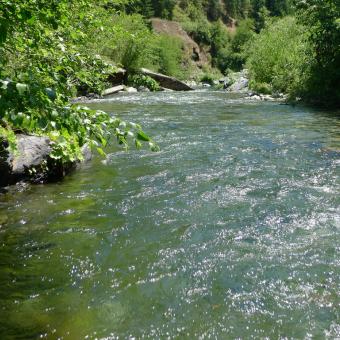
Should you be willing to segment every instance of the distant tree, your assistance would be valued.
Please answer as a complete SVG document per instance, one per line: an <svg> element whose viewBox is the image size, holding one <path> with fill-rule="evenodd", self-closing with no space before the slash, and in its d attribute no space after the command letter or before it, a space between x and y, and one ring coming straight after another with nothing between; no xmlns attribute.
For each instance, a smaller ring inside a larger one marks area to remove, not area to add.
<svg viewBox="0 0 340 340"><path fill-rule="evenodd" d="M289 12L290 4L289 0L266 0L266 5L267 9L271 12L271 15L276 16L281 16L286 14Z"/></svg>
<svg viewBox="0 0 340 340"><path fill-rule="evenodd" d="M266 5L266 0L252 0L252 11L251 15L254 19L254 28L257 33L258 33L264 28L266 19L269 15L269 12L265 5Z"/></svg>
<svg viewBox="0 0 340 340"><path fill-rule="evenodd" d="M207 16L209 20L213 21L217 21L221 16L222 10L221 5L219 0L209 0L207 4Z"/></svg>
<svg viewBox="0 0 340 340"><path fill-rule="evenodd" d="M140 14L142 14L144 17L149 18L153 17L155 12L152 4L152 0L143 0L142 2L141 0L142 6Z"/></svg>
<svg viewBox="0 0 340 340"><path fill-rule="evenodd" d="M160 17L165 19L169 19L171 20L173 16L173 10L176 4L176 0L150 0L152 1L152 5L154 10L155 16Z"/></svg>
<svg viewBox="0 0 340 340"><path fill-rule="evenodd" d="M236 17L237 13L238 0L224 0L225 5L228 15L232 17Z"/></svg>

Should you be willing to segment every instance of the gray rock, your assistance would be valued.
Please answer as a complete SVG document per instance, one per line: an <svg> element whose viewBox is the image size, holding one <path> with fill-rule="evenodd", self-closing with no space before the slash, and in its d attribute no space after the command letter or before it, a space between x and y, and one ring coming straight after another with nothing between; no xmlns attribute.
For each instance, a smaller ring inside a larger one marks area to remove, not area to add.
<svg viewBox="0 0 340 340"><path fill-rule="evenodd" d="M20 133L17 137L17 152L14 154L9 153L6 148L6 145L0 145L0 171L1 175L0 180L0 187L2 187L22 181L27 181L35 183L41 183L58 180L75 168L79 162L74 162L65 164L60 161L51 158L50 154L52 150L51 145L51 141L46 137L24 135ZM84 161L90 160L92 155L89 147L85 145L82 149L84 157Z"/></svg>
<svg viewBox="0 0 340 340"><path fill-rule="evenodd" d="M160 85L162 87L177 91L189 91L194 89L192 88L185 83L173 77L171 77L158 73L149 70L144 68L140 69L141 73L150 77L157 81Z"/></svg>
<svg viewBox="0 0 340 340"><path fill-rule="evenodd" d="M193 80L188 80L190 81L186 81L185 84L189 86L190 88L194 88L198 86L197 82Z"/></svg>
<svg viewBox="0 0 340 340"><path fill-rule="evenodd" d="M111 88L109 88L103 91L102 95L105 96L111 95L119 92L124 90L124 86L122 85L117 85L119 86L115 86Z"/></svg>
<svg viewBox="0 0 340 340"><path fill-rule="evenodd" d="M87 162L91 160L92 158L92 152L90 146L87 144L85 144L81 149L83 156L84 157L83 162Z"/></svg>
<svg viewBox="0 0 340 340"><path fill-rule="evenodd" d="M150 92L150 89L144 86L139 86L137 90L139 91L137 92Z"/></svg>
<svg viewBox="0 0 340 340"><path fill-rule="evenodd" d="M243 92L248 90L248 87L249 81L247 78L241 77L235 81L228 89L231 92L239 92L243 91Z"/></svg>
<svg viewBox="0 0 340 340"><path fill-rule="evenodd" d="M139 91L135 88L133 87L125 87L125 92L131 93L135 93Z"/></svg>
<svg viewBox="0 0 340 340"><path fill-rule="evenodd" d="M48 138L44 137L21 135L17 135L17 140L18 156L9 156L12 157L12 172L14 176L16 176L24 173L28 170L34 167L40 166L47 158L51 152L50 141Z"/></svg>

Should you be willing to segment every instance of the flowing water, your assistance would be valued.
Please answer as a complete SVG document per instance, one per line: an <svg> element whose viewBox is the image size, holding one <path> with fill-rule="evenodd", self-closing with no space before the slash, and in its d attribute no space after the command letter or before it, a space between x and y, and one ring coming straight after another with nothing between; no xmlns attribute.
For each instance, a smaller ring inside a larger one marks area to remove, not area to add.
<svg viewBox="0 0 340 340"><path fill-rule="evenodd" d="M91 107L117 113L124 119L141 123L146 131L153 136L161 148L159 153L132 150L126 153L112 145L106 162L98 157L59 183L11 191L0 197L0 339L7 339L197 339L279 339L340 338L340 211L339 182L340 119L336 114L266 102L254 102L220 92L192 92L187 93L127 94L118 95L110 100L92 103Z"/></svg>

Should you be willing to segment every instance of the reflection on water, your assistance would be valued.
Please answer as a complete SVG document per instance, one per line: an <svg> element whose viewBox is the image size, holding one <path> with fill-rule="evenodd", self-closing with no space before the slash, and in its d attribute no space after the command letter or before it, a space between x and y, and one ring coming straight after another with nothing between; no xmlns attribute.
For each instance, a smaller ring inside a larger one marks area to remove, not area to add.
<svg viewBox="0 0 340 340"><path fill-rule="evenodd" d="M0 197L0 339L70 338L189 338L334 338L340 335L340 266L339 161L339 120L336 115L272 103L246 102L241 97L211 92L186 93L134 94L116 96L112 100L95 102L90 106L119 114L125 119L141 123L161 146L161 152L138 151L122 152L113 146L105 166L99 157L60 183L30 187L20 192L10 192Z"/></svg>

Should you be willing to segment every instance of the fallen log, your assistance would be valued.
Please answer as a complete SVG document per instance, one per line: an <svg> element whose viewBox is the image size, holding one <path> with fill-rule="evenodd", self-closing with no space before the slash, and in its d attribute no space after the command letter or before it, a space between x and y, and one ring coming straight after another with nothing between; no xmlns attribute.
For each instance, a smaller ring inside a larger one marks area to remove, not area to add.
<svg viewBox="0 0 340 340"><path fill-rule="evenodd" d="M173 77L168 76L158 73L152 71L144 68L143 67L140 71L142 74L150 77L157 81L161 87L177 91L190 91L194 89L192 88L183 82Z"/></svg>

